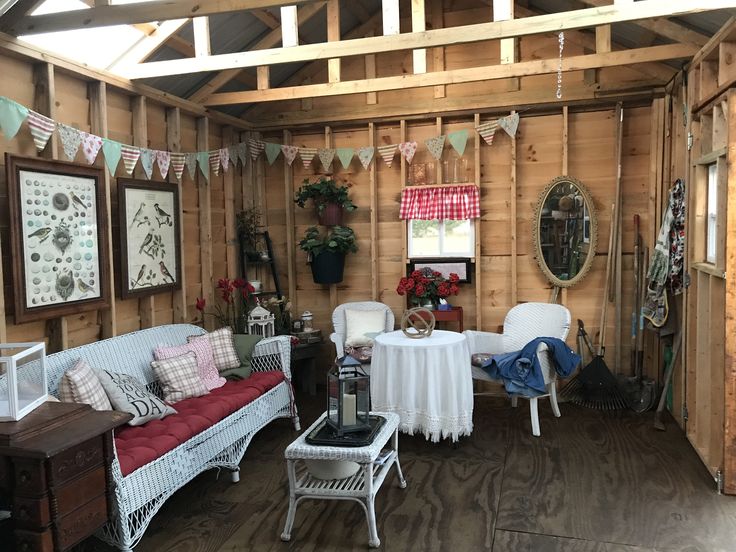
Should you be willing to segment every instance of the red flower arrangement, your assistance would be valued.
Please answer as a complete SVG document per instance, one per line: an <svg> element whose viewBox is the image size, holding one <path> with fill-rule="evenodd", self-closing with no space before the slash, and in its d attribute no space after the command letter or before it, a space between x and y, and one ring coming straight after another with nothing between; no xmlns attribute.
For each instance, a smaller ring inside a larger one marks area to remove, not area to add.
<svg viewBox="0 0 736 552"><path fill-rule="evenodd" d="M440 299L444 299L452 295L457 295L459 291L459 276L455 273L451 273L448 278L444 278L440 272L425 267L424 269L414 271L407 277L401 278L396 291L400 295L407 295L409 299L412 303L423 303L427 301L431 301L436 304Z"/></svg>
<svg viewBox="0 0 736 552"><path fill-rule="evenodd" d="M243 321L243 314L249 312L249 302L255 289L250 283L241 278L231 280L227 278L222 278L217 281L216 289L224 305L224 309L219 305L215 305L215 312L206 312L206 299L197 297L195 305L196 309L201 312L203 317L208 315L216 318L221 326L230 326L234 333L243 333L245 330L245 324ZM240 298L240 308L236 307L235 302L236 298ZM240 310L241 316L238 316L238 310Z"/></svg>

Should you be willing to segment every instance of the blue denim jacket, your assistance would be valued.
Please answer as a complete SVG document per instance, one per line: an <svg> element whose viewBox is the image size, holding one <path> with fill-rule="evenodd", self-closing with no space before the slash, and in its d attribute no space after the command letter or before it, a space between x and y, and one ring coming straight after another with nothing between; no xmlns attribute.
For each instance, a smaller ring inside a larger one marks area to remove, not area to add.
<svg viewBox="0 0 736 552"><path fill-rule="evenodd" d="M540 343L546 343L553 360L553 364L558 375L563 378L570 375L580 362L580 357L564 342L558 338L546 337L540 337L529 342L522 350L493 356L483 365L483 369L494 379L503 379L507 393L532 397L547 393L537 353L537 349Z"/></svg>

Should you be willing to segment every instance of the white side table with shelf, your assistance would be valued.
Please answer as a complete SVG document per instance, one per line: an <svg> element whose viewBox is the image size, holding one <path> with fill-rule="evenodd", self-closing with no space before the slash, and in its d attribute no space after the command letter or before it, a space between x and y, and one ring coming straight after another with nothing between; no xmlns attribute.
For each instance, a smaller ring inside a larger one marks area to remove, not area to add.
<svg viewBox="0 0 736 552"><path fill-rule="evenodd" d="M290 488L289 497L289 507L285 527L280 539L290 541L297 506L302 499L354 500L361 504L366 513L369 533L369 546L376 547L381 546L377 530L374 504L375 498L391 467L395 464L400 487L405 489L406 483L401 470L398 454L398 436L399 416L393 413L371 412L371 415L379 415L387 420L370 445L362 447L318 446L308 444L304 438L324 419L325 413L301 435L285 449L285 455ZM355 474L344 479L325 480L314 477L308 472L305 464L307 460L353 461L361 467ZM380 464L375 461L381 456Z"/></svg>

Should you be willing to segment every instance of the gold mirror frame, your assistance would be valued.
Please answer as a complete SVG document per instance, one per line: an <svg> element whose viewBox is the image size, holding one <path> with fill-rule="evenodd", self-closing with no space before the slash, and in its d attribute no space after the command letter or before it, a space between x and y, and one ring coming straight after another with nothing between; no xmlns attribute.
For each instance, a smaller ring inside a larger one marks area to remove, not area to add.
<svg viewBox="0 0 736 552"><path fill-rule="evenodd" d="M597 242L597 219L592 197L585 186L578 179L568 176L559 176L552 180L541 193L535 209L532 234L535 258L543 274L552 285L561 288L568 288L580 282L589 271L595 257ZM579 190L588 209L590 218L590 248L582 267L572 279L563 280L554 275L546 264L542 253L540 235L541 216L544 205L551 191L560 183L571 183Z"/></svg>

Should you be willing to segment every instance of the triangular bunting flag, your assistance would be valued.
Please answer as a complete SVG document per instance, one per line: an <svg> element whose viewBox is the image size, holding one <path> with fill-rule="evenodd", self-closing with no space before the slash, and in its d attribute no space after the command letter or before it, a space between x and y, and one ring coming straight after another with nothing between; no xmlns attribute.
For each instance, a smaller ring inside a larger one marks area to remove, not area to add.
<svg viewBox="0 0 736 552"><path fill-rule="evenodd" d="M156 156L155 151L150 149L144 148L140 148L140 161L146 176L150 180L152 176L153 172L153 168Z"/></svg>
<svg viewBox="0 0 736 552"><path fill-rule="evenodd" d="M498 122L494 120L478 125L476 128L477 131L488 145L492 145L495 134L498 127Z"/></svg>
<svg viewBox="0 0 736 552"><path fill-rule="evenodd" d="M379 154L388 167L391 167L395 153L397 148L397 144L392 144L390 145L379 146L378 149Z"/></svg>
<svg viewBox="0 0 736 552"><path fill-rule="evenodd" d="M358 156L361 163L364 169L368 170L370 164L373 158L375 152L375 148L371 146L363 147L358 149Z"/></svg>
<svg viewBox="0 0 736 552"><path fill-rule="evenodd" d="M248 139L248 146L250 150L250 155L252 160L256 161L258 157L265 149L265 145L263 141L254 139L250 138L252 139Z"/></svg>
<svg viewBox="0 0 736 552"><path fill-rule="evenodd" d="M102 146L103 142L101 137L80 130L80 133L82 140L81 144L83 153L88 163L93 164Z"/></svg>
<svg viewBox="0 0 736 552"><path fill-rule="evenodd" d="M464 153L468 137L468 130L462 130L446 134L447 138L451 145L455 149L459 156L462 156Z"/></svg>
<svg viewBox="0 0 736 552"><path fill-rule="evenodd" d="M237 144L238 158L239 158L242 165L244 166L246 165L247 157L247 144L244 142Z"/></svg>
<svg viewBox="0 0 736 552"><path fill-rule="evenodd" d="M235 168L236 166L237 168L239 160L238 155L238 149L237 145L233 144L228 146L229 158Z"/></svg>
<svg viewBox="0 0 736 552"><path fill-rule="evenodd" d="M336 152L335 148L319 148L318 151L318 155L323 167L326 173L330 171L330 167L334 159Z"/></svg>
<svg viewBox="0 0 736 552"><path fill-rule="evenodd" d="M305 169L309 169L312 161L315 156L316 156L317 152L317 148L305 147L299 147L299 155L302 161L303 165Z"/></svg>
<svg viewBox="0 0 736 552"><path fill-rule="evenodd" d="M229 168L230 157L229 156L229 149L227 147L219 149L219 160L224 172L227 172Z"/></svg>
<svg viewBox="0 0 736 552"><path fill-rule="evenodd" d="M208 162L210 170L215 176L219 176L220 164L220 159L219 150L213 150L209 152Z"/></svg>
<svg viewBox="0 0 736 552"><path fill-rule="evenodd" d="M193 181L196 177L197 159L197 153L185 153L185 163L190 177Z"/></svg>
<svg viewBox="0 0 736 552"><path fill-rule="evenodd" d="M26 107L6 97L0 97L0 126L8 140L12 139L17 133L22 123L28 115L29 111Z"/></svg>
<svg viewBox="0 0 736 552"><path fill-rule="evenodd" d="M36 112L29 109L27 121L36 146L38 151L44 150L49 139L56 127L56 123L51 119Z"/></svg>
<svg viewBox="0 0 736 552"><path fill-rule="evenodd" d="M265 142L265 147L266 157L268 161L269 165L274 165L273 164L278 157L281 152L281 145L273 143Z"/></svg>
<svg viewBox="0 0 736 552"><path fill-rule="evenodd" d="M336 151L337 156L339 159L343 168L347 170L351 164L354 154L354 148L337 148Z"/></svg>
<svg viewBox="0 0 736 552"><path fill-rule="evenodd" d="M124 144L121 144L122 157L123 159L126 174L131 175L140 157L140 148Z"/></svg>
<svg viewBox="0 0 736 552"><path fill-rule="evenodd" d="M209 159L210 157L209 152L204 151L196 153L196 156L198 165L206 183L210 182L209 181Z"/></svg>
<svg viewBox="0 0 736 552"><path fill-rule="evenodd" d="M74 161L75 158L80 145L82 141L82 137L79 130L63 124L58 124L57 128L65 155L69 161Z"/></svg>
<svg viewBox="0 0 736 552"><path fill-rule="evenodd" d="M175 177L179 182L181 181L184 168L185 160L185 154L177 152L170 152L171 164L171 168L173 169Z"/></svg>
<svg viewBox="0 0 736 552"><path fill-rule="evenodd" d="M156 150L156 159L159 170L161 175L164 180L166 179L168 173L171 160L171 155L169 151Z"/></svg>
<svg viewBox="0 0 736 552"><path fill-rule="evenodd" d="M291 166L296 156L299 151L298 147L290 145L281 145L280 147L283 154L289 166Z"/></svg>
<svg viewBox="0 0 736 552"><path fill-rule="evenodd" d="M400 151L405 158L410 165L416 152L417 148L417 141L410 141L408 142L399 143L398 147Z"/></svg>
<svg viewBox="0 0 736 552"><path fill-rule="evenodd" d="M515 113L498 119L498 126L505 130L509 136L513 137L516 133L518 128L519 122L519 113Z"/></svg>
<svg viewBox="0 0 736 552"><path fill-rule="evenodd" d="M102 147L106 165L111 175L114 176L122 154L122 144L116 141L103 138L103 145Z"/></svg>
<svg viewBox="0 0 736 552"><path fill-rule="evenodd" d="M440 160L443 152L445 140L446 136L442 135L437 137L431 138L425 141L425 144L432 157L436 159L436 160Z"/></svg>

